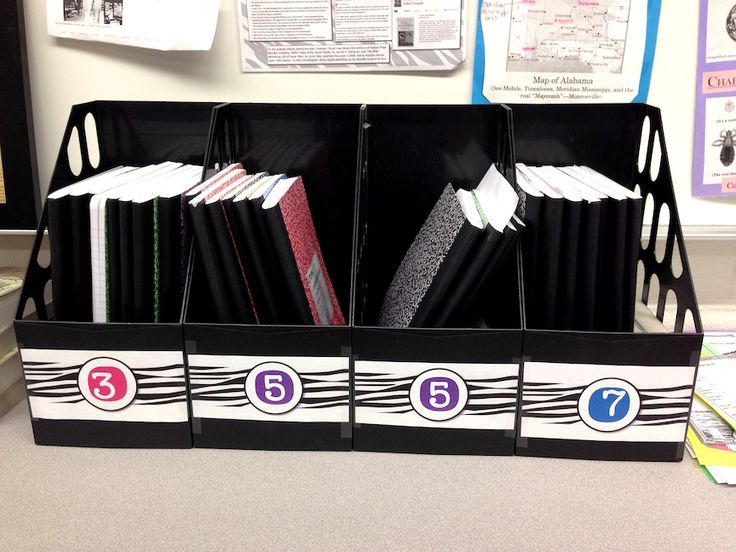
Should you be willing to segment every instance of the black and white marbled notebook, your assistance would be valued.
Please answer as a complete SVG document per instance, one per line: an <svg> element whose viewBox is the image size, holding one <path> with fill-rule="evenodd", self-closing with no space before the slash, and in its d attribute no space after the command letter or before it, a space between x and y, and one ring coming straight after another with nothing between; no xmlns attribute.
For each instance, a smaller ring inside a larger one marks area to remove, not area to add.
<svg viewBox="0 0 736 552"><path fill-rule="evenodd" d="M486 281L512 248L518 225L509 225L518 205L519 198L511 185L492 164L473 192L462 189L454 192L451 183L446 186L399 266L390 285L379 314L378 325L394 327L442 327Z"/></svg>
<svg viewBox="0 0 736 552"><path fill-rule="evenodd" d="M483 232L479 214L472 204L464 210L461 201L449 183L443 191L399 266L390 285L379 315L379 325L394 327L422 326L427 318L442 300L455 274Z"/></svg>

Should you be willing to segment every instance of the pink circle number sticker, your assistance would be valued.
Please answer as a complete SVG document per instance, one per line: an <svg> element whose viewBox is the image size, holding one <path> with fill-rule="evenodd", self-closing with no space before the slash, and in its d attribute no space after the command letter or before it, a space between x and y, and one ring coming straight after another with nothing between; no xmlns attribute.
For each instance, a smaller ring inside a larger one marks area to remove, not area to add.
<svg viewBox="0 0 736 552"><path fill-rule="evenodd" d="M468 398L468 391L467 386L463 379L456 373L445 369L432 369L417 376L410 388L410 401L413 408L420 416L432 421L446 421L455 417L465 408Z"/></svg>
<svg viewBox="0 0 736 552"><path fill-rule="evenodd" d="M135 377L129 367L115 359L107 358L97 358L89 361L83 366L78 375L78 387L85 400L97 408L107 411L117 411L129 406L135 397L137 390L137 383Z"/></svg>
<svg viewBox="0 0 736 552"><path fill-rule="evenodd" d="M248 374L245 381L245 391L248 398L256 409L268 414L283 414L289 412L297 406L302 398L303 388L302 383L297 373L288 365L278 362L265 362L254 367Z"/></svg>

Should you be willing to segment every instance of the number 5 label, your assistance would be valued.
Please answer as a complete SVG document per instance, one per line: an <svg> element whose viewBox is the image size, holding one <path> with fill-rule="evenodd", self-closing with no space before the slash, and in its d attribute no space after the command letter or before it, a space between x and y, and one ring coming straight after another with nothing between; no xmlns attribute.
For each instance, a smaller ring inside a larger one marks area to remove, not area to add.
<svg viewBox="0 0 736 552"><path fill-rule="evenodd" d="M245 392L252 405L257 409L268 414L284 414L296 408L302 398L303 386L298 374L289 366L280 362L271 361L259 364L249 371L245 381Z"/></svg>
<svg viewBox="0 0 736 552"><path fill-rule="evenodd" d="M634 421L641 409L641 399L636 388L627 381L615 378L606 378L592 383L582 392L578 402L578 412L583 422L594 430L605 432L617 431L626 427Z"/></svg>
<svg viewBox="0 0 736 552"><path fill-rule="evenodd" d="M465 407L468 399L468 392L466 383L458 374L446 369L433 369L418 375L410 387L410 401L413 409L421 416L432 421L447 421L460 414Z"/></svg>

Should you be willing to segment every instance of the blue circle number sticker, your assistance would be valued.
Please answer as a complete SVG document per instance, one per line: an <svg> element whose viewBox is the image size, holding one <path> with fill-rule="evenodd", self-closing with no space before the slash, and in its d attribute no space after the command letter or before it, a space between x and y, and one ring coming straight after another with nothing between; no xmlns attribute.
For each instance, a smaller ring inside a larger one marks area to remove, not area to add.
<svg viewBox="0 0 736 552"><path fill-rule="evenodd" d="M583 422L596 431L609 432L621 430L631 424L638 414L641 406L641 399L637 390L631 383L615 378L606 378L592 383L582 392L578 402L578 411Z"/></svg>
<svg viewBox="0 0 736 552"><path fill-rule="evenodd" d="M468 399L468 391L467 386L463 379L456 373L445 369L432 369L417 376L410 387L410 401L413 409L421 416L432 421L445 421L455 417L464 409Z"/></svg>

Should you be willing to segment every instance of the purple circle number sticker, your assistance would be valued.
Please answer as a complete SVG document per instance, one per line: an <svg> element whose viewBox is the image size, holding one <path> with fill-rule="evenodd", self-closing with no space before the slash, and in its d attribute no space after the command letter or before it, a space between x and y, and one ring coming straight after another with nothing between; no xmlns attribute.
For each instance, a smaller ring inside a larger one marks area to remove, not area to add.
<svg viewBox="0 0 736 552"><path fill-rule="evenodd" d="M245 381L245 393L255 408L267 414L283 414L292 410L296 407L302 398L303 388L302 383L298 375L292 368L285 364L271 361L260 364L254 367L248 374Z"/></svg>
<svg viewBox="0 0 736 552"><path fill-rule="evenodd" d="M456 373L445 369L433 369L418 375L410 387L410 401L413 408L420 416L432 421L444 421L454 418L465 408L468 398L467 386L463 379Z"/></svg>

